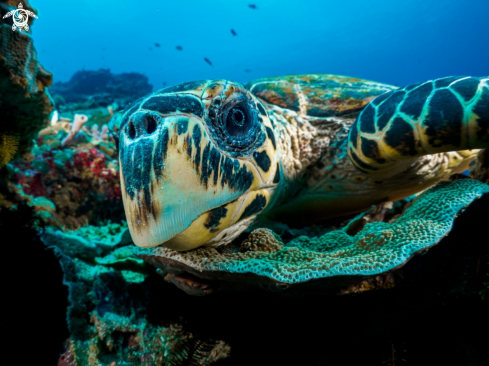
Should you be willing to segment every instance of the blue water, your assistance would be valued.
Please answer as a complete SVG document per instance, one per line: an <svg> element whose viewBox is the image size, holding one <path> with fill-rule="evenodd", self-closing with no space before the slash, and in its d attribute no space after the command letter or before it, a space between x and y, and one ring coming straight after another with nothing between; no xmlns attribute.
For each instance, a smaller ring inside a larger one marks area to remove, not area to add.
<svg viewBox="0 0 489 366"><path fill-rule="evenodd" d="M40 60L47 69L54 73L55 81L67 81L77 70L107 68L116 73L136 71L146 75L155 88L191 80L222 78L243 82L254 78L287 74L330 73L354 76L401 86L448 75L465 75L480 76L489 75L489 0L412 0L408 1L322 0L287 1L283 0L181 0L177 1L157 0L134 1L114 0L81 0L68 2L60 0L32 0L30 4L40 11L32 29ZM256 4L257 9L251 9L247 4ZM208 58L214 66L206 63L203 58ZM231 28L238 34L234 37Z"/></svg>

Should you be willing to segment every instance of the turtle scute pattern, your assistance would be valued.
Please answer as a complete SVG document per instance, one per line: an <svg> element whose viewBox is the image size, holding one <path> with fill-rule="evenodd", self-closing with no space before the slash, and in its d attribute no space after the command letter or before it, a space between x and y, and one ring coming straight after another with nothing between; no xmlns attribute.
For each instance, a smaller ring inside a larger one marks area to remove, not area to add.
<svg viewBox="0 0 489 366"><path fill-rule="evenodd" d="M285 283L293 284L315 279L344 275L364 275L369 276L384 273L407 262L413 255L438 243L451 229L454 220L459 213L472 202L483 194L489 192L489 186L480 182L466 179L452 182L442 182L426 191L415 199L402 215L388 223L380 222L366 224L362 230L352 237L342 230L331 231L318 238L300 237L286 244L278 251L258 251L260 239L271 234L262 232L251 238L250 251L235 253L223 253L213 248L201 248L188 252L178 253L165 248L138 249L138 254L145 258L162 257L173 259L201 272L251 273L273 279Z"/></svg>
<svg viewBox="0 0 489 366"><path fill-rule="evenodd" d="M355 165L362 170L375 171L389 162L433 153L487 147L489 140L488 136L489 126L489 78L467 77L452 76L412 85L379 96L366 106L352 126L349 138L350 155Z"/></svg>
<svg viewBox="0 0 489 366"><path fill-rule="evenodd" d="M374 98L397 87L346 76L327 74L308 74L306 75L292 75L257 79L245 85L254 94L268 104L282 107L300 114L318 118L350 115L358 113L363 108Z"/></svg>

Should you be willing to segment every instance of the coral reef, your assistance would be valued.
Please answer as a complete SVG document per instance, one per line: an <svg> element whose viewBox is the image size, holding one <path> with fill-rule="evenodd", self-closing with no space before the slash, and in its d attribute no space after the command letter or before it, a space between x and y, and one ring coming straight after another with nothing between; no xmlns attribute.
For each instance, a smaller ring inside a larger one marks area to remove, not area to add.
<svg viewBox="0 0 489 366"><path fill-rule="evenodd" d="M475 200L489 191L489 186L480 182L462 178L453 182L442 182L423 193L406 206L404 213L396 216L388 222L369 222L351 236L352 227L364 214L342 229L330 231L318 238L301 236L284 245L272 232L261 229L254 232L240 245L239 250L212 248L208 247L186 252L178 252L163 247L135 249L139 256L162 270L169 280L189 293L203 295L222 289L235 289L241 286L260 286L275 291L282 291L290 288L319 287L323 289L333 287L334 293L349 293L367 289L392 287L396 282L392 271L402 266L416 254L425 251L436 244L450 232L454 220L458 214ZM188 283L191 279L192 285L190 291ZM198 288L199 283L207 284ZM178 281L174 277L186 279Z"/></svg>
<svg viewBox="0 0 489 366"><path fill-rule="evenodd" d="M54 99L61 111L91 109L101 107L106 107L115 103L123 107L128 103L151 92L153 87L148 83L147 77L138 73L131 73L113 74L107 69L101 69L97 71L89 71L85 70L76 72L68 82L55 82L50 89Z"/></svg>
<svg viewBox="0 0 489 366"><path fill-rule="evenodd" d="M98 125L83 114L75 114L73 120L58 115L55 110L48 127L41 130L31 149L7 165L3 185L3 192L0 198L0 207L10 207L21 200L25 200L38 211L38 217L50 225L60 228L76 229L83 225L111 220L121 221L124 217L123 207L121 206L119 168L115 144L107 133L107 125L102 126L100 132Z"/></svg>
<svg viewBox="0 0 489 366"><path fill-rule="evenodd" d="M19 159L8 165L12 181L25 195L29 195L35 198L43 197L54 205L55 209L53 213L54 218L63 226L69 229L76 229L85 224L111 219L120 221L123 217L123 208L121 204L119 175L118 164L114 144L108 141L95 140L85 133L80 133L72 144L62 144L69 135L62 129L56 136L41 136L25 160Z"/></svg>
<svg viewBox="0 0 489 366"><path fill-rule="evenodd" d="M48 291L48 284L60 278L44 280L50 269L60 270L39 241L55 252L62 269L69 302L67 321L69 336L57 365L208 365L217 362L239 364L322 364L397 363L407 358L415 364L487 364L486 345L474 330L487 328L488 322L480 317L487 310L483 299L489 296L489 247L477 239L465 240L469 234L483 231L484 211L478 198L489 190L486 184L466 179L443 182L412 200L380 205L345 222L323 222L311 227L292 228L280 222L263 222L227 246L178 253L164 248L141 249L134 246L124 218L116 147L106 125L114 110L152 91L145 77L138 74L113 75L107 70L78 72L68 83L57 83L52 87L61 112L50 115L53 105L47 88L51 83L51 75L40 66L29 32L13 31L8 19L0 22L0 115L0 167L4 165L0 198L0 233L20 232L4 257L13 264L6 269L9 335L16 343L14 357L25 351L27 343L38 363L43 344L37 339L45 338L56 314L64 315L65 304L58 300L63 291ZM315 115L352 113L368 102L359 97L342 104L323 104L327 94L320 94L310 110ZM488 151L484 151L472 168L471 176L487 184ZM273 100L291 91L278 86L262 97ZM11 1L0 0L1 15L16 5ZM464 208L468 212L478 206L480 212L464 219ZM440 338L444 346L437 349L432 340ZM61 331L53 343L68 337ZM20 286L9 278L20 278L24 272ZM186 295L214 295L190 298ZM298 102L287 97L293 106Z"/></svg>
<svg viewBox="0 0 489 366"><path fill-rule="evenodd" d="M0 137L0 167L4 166L10 161L14 158L15 154L17 151L19 143L19 138L15 133L14 135L2 134Z"/></svg>
<svg viewBox="0 0 489 366"><path fill-rule="evenodd" d="M477 159L471 162L470 169L470 176L474 179L481 181L489 185L489 149L484 149L479 152Z"/></svg>
<svg viewBox="0 0 489 366"><path fill-rule="evenodd" d="M16 8L17 2L2 0L0 4L0 113L2 117L0 121L0 168L15 156L20 156L29 149L39 130L45 126L49 115L53 107L53 103L47 89L52 82L52 75L44 69L37 59L37 55L30 32L23 30L12 31L12 18L1 19L6 13ZM24 2L25 9L35 12L28 2ZM29 17L29 26L31 26L33 19Z"/></svg>
<svg viewBox="0 0 489 366"><path fill-rule="evenodd" d="M332 291L323 291L307 296L285 296L288 292L272 293L263 291L189 298L185 293L162 281L153 268L131 255L133 250L126 224L103 227L88 226L71 233L49 230L42 238L47 244L56 248L65 272L65 281L70 289L70 308L68 316L71 336L59 365L72 359L79 364L138 364L159 365L208 364L220 357L230 355L223 364L243 365L252 364L355 364L410 363L422 365L435 363L482 364L487 361L484 342L474 329L489 324L479 316L484 312L484 297L489 295L488 276L489 247L475 240L460 246L470 222L474 225L474 233L481 233L489 196L475 202L456 220L454 229L442 242L423 255L418 255L397 271L403 283L387 291L369 291L368 283L363 280L363 288L357 287L357 293L347 296L331 296ZM241 243L243 250L275 247L279 239L267 229L258 229ZM474 185L470 180L466 180L466 185Z"/></svg>
<svg viewBox="0 0 489 366"><path fill-rule="evenodd" d="M110 224L102 227L88 226L72 232L65 232L49 229L43 234L42 239L48 248L54 248L64 271L64 281L69 289L68 327L71 335L58 365L73 363L80 365L109 365L113 362L135 365L168 365L189 364L208 365L229 355L229 346L222 341L200 337L185 330L183 326L177 322L165 325L152 321L148 315L149 300L147 296L149 277L158 277L145 262L135 257L129 247L132 243L128 234L127 224Z"/></svg>
<svg viewBox="0 0 489 366"><path fill-rule="evenodd" d="M464 306L471 309L480 307L481 298L489 295L487 268L488 257L487 248L475 242L460 249L458 238L451 246L441 243L422 255L412 255L434 245L451 230L452 223L463 208L487 191L487 185L467 179L442 183L415 199L383 205L348 220L346 225L330 222L306 228L290 228L283 224L269 222L222 248L203 248L177 256L158 257L159 270L135 256L140 250L133 245L121 209L118 169L114 143L101 137L101 131L83 126L69 144L61 146L73 125L57 126L72 121L59 118L55 123L56 135L46 134L38 138L30 153L8 165L12 180L9 187L18 199L33 209L34 217L50 224L42 236L46 246L55 249L64 273L64 281L69 289L68 327L70 335L59 361L60 366L77 364L110 365L114 363L160 365L211 364L218 360L232 364L311 363L319 364L342 358L352 348L364 350L362 357L380 363L388 359L392 346L399 354L407 348L410 360L420 360L424 342L410 336L415 331L401 332L406 323L419 325L424 314L439 314L440 320ZM459 360L485 360L476 339L468 338L453 345ZM306 280L316 263L308 259L328 261L336 253L346 264L329 269L333 276L314 280ZM383 232L398 230L421 234L420 241L401 242L393 240L376 241ZM349 346L333 339L325 355L316 328L333 329L340 339L350 339ZM339 275L353 269L362 272L352 264L363 255L365 260L377 259L378 268L365 267L368 273L353 275ZM296 273L296 281L283 282L273 278L276 274L286 277ZM423 233L417 225L429 222L437 229ZM237 273L241 267L252 267L255 273ZM435 333L448 344L456 341L446 335ZM368 317L350 315L359 307ZM244 289L252 291L235 294L222 292ZM307 354L293 350L313 347ZM280 264L285 269L273 272L273 266ZM187 293L194 295L215 294L189 299ZM110 179L103 173L115 169ZM343 248L338 247L337 237L343 240ZM423 324L435 324L432 316ZM390 287L389 291L368 291ZM336 295L353 293L358 297ZM274 292L253 291L257 288ZM304 334L299 340L293 334ZM364 341L376 337L376 342ZM468 343L472 349L462 349Z"/></svg>

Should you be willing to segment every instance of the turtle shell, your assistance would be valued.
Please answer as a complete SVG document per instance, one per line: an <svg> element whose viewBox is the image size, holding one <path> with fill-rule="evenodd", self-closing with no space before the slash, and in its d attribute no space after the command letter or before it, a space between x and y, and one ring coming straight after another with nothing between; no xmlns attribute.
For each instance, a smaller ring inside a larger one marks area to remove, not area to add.
<svg viewBox="0 0 489 366"><path fill-rule="evenodd" d="M307 75L295 75L264 78L255 80L245 85L253 94L267 103L292 110L313 117L322 117L345 116L358 113L375 97L398 88L394 86L361 79L344 76L328 74L309 74Z"/></svg>

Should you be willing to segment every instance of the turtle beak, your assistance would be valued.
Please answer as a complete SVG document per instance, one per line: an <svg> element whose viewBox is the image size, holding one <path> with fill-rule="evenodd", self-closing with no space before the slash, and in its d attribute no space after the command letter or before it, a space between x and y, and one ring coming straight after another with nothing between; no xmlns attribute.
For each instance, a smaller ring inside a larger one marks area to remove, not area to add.
<svg viewBox="0 0 489 366"><path fill-rule="evenodd" d="M125 127L121 130L120 143L121 186L124 205L130 231L135 244L142 247L151 247L162 245L177 250L188 250L202 245L217 237L225 235L226 228L262 210L268 203L270 195L256 167L249 160L232 158L221 153L211 141L201 118L191 114L177 113L166 115L148 111L140 111L133 114Z"/></svg>

